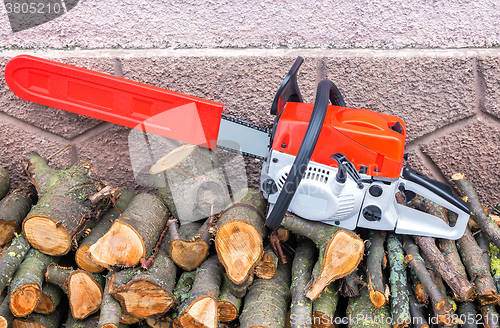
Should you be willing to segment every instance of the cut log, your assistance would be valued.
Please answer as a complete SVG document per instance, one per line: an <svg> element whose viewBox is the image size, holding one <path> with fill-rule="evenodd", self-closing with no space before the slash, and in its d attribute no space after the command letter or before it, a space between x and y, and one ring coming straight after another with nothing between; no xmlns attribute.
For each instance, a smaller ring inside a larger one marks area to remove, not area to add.
<svg viewBox="0 0 500 328"><path fill-rule="evenodd" d="M35 249L31 248L10 282L8 292L11 298L10 307L12 314L17 317L23 317L33 312L37 306L41 296L45 270L50 263L58 259L44 254Z"/></svg>
<svg viewBox="0 0 500 328"><path fill-rule="evenodd" d="M253 272L254 269L261 259L263 255L263 240L266 235L265 221L266 207L267 203L260 191L249 189L243 189L234 198L241 199L240 203L235 204L225 211L218 220L217 225L218 229L215 239L215 244L219 260L225 268L227 274L231 281L238 285L244 283Z"/></svg>
<svg viewBox="0 0 500 328"><path fill-rule="evenodd" d="M65 255L78 240L82 235L88 224L93 225L100 216L112 203L113 194L115 190L106 185L96 174L92 168L86 161L82 160L65 170L55 170L49 167L47 161L36 153L31 153L26 156L24 165L29 176L36 188L39 196L38 204L33 206L23 223L22 227L25 237L32 246L45 254L56 256Z"/></svg>
<svg viewBox="0 0 500 328"><path fill-rule="evenodd" d="M147 325L152 328L170 328L172 325L172 318L170 315L166 315L159 318L147 318L146 321Z"/></svg>
<svg viewBox="0 0 500 328"><path fill-rule="evenodd" d="M286 324L288 305L291 297L289 288L290 282L290 270L286 265L279 263L275 276L271 280L257 279L251 286L245 298L244 306L240 318L240 328L260 327L271 328L285 328Z"/></svg>
<svg viewBox="0 0 500 328"><path fill-rule="evenodd" d="M216 328L218 320L217 304L216 300L220 292L220 287L223 275L223 268L216 256L210 256L196 271L196 277L188 300L180 305L178 311L179 315L174 321L174 327L210 328Z"/></svg>
<svg viewBox="0 0 500 328"><path fill-rule="evenodd" d="M57 309L48 314L33 313L23 318L15 318L13 322L13 327L16 328L59 328L61 323L62 319L66 313L67 307L62 303Z"/></svg>
<svg viewBox="0 0 500 328"><path fill-rule="evenodd" d="M242 301L241 299L233 295L230 291L232 282L229 279L225 273L224 276L220 294L217 301L218 312L219 322L230 322L234 320L238 317Z"/></svg>
<svg viewBox="0 0 500 328"><path fill-rule="evenodd" d="M277 229L277 234L278 238L281 243L285 243L289 239L290 235L290 231L284 228L281 227Z"/></svg>
<svg viewBox="0 0 500 328"><path fill-rule="evenodd" d="M108 232L89 248L91 259L97 264L109 269L111 266L120 266L131 267L137 265L141 258L146 258L150 255L160 236L165 227L168 214L166 207L160 199L153 195L144 193L136 196L131 202L125 211L121 214L119 219L115 220Z"/></svg>
<svg viewBox="0 0 500 328"><path fill-rule="evenodd" d="M480 306L480 310L482 315L483 320L483 324L485 328L496 328L500 327L499 320L499 315L496 309L495 305L491 304L489 305L484 305Z"/></svg>
<svg viewBox="0 0 500 328"><path fill-rule="evenodd" d="M145 272L140 269L137 269L127 274L132 278L122 283L119 279L114 278L110 288L109 293L120 302L122 310L124 314L138 318L144 318L152 316L158 317L167 312L172 306L175 301L173 291L175 285L177 268L173 262L168 256L167 244L164 240L155 256L152 266Z"/></svg>
<svg viewBox="0 0 500 328"><path fill-rule="evenodd" d="M180 267L186 271L191 271L197 268L208 257L212 238L212 234L215 230L214 216L211 216L202 224L198 222L186 223L178 227L177 224L177 220L172 219L168 221L168 238L167 240L169 244L168 253L171 259Z"/></svg>
<svg viewBox="0 0 500 328"><path fill-rule="evenodd" d="M412 285L412 289L415 295L417 301L422 304L428 304L428 295L424 288L423 288L422 284L412 268L409 271L410 280Z"/></svg>
<svg viewBox="0 0 500 328"><path fill-rule="evenodd" d="M499 300L497 290L490 273L490 269L485 262L483 256L483 252L478 245L468 227L467 227L463 236L459 239L456 242L458 250L469 275L473 280L476 287L477 297L481 305L497 304Z"/></svg>
<svg viewBox="0 0 500 328"><path fill-rule="evenodd" d="M418 302L415 296L411 290L409 290L409 306L412 319L412 327L415 328L430 328L427 321L426 316L423 311L422 305Z"/></svg>
<svg viewBox="0 0 500 328"><path fill-rule="evenodd" d="M306 287L311 278L313 267L316 261L316 247L312 241L307 239L298 243L292 265L292 279L290 288L291 294L291 304L290 309L291 327L296 328L303 328L310 327L304 319L309 319L312 317L313 309L312 301L306 297L305 292ZM277 256L276 258L276 266L278 265Z"/></svg>
<svg viewBox="0 0 500 328"><path fill-rule="evenodd" d="M161 198L165 201L173 217L182 223L193 222L223 211L230 202L229 194L223 174L216 154L210 149L189 144L185 144L177 148L157 161L150 170Z"/></svg>
<svg viewBox="0 0 500 328"><path fill-rule="evenodd" d="M42 287L42 291L41 298L35 310L33 310L37 313L42 314L48 314L54 312L60 303L63 295L62 289L55 285L45 282Z"/></svg>
<svg viewBox="0 0 500 328"><path fill-rule="evenodd" d="M120 196L115 202L114 207L108 210L91 230L90 234L79 242L80 245L75 254L75 259L76 263L80 269L93 273L98 273L104 271L104 267L97 264L92 260L88 249L101 238L110 228L113 223L128 206L135 196L134 191L124 190L119 190L116 194Z"/></svg>
<svg viewBox="0 0 500 328"><path fill-rule="evenodd" d="M367 250L367 256L366 260L368 284L370 300L376 308L384 306L389 302L385 295L385 289L383 279L382 268L385 256L384 244L386 237L386 232L382 231L371 230L369 234L369 240Z"/></svg>
<svg viewBox="0 0 500 328"><path fill-rule="evenodd" d="M189 299L191 290L196 276L196 272L194 271L188 272L186 271L182 273L177 282L173 293L175 301L172 307L173 309L177 310L180 305Z"/></svg>
<svg viewBox="0 0 500 328"><path fill-rule="evenodd" d="M459 317L463 322L463 324L459 327L464 328L476 328L478 327L477 322L478 322L477 318L476 307L474 303L472 302L461 302L458 306L458 313L457 313Z"/></svg>
<svg viewBox="0 0 500 328"><path fill-rule="evenodd" d="M7 171L4 167L0 165L0 199L3 199L8 192L10 188L10 179L9 175Z"/></svg>
<svg viewBox="0 0 500 328"><path fill-rule="evenodd" d="M355 270L359 264L364 254L364 242L359 236L350 231L318 222L306 220L288 212L282 222L282 226L292 232L306 237L312 240L316 245L319 250L319 260L321 264L321 270L318 277L312 277L314 278L309 285L306 296L311 300L315 300L324 289L333 281L341 278L349 274Z"/></svg>
<svg viewBox="0 0 500 328"><path fill-rule="evenodd" d="M387 246L390 274L389 280L391 293L390 303L391 315L394 328L398 328L407 327L411 322L410 306L408 284L406 271L406 267L404 263L404 256L403 247L396 234L390 233L387 238Z"/></svg>
<svg viewBox="0 0 500 328"><path fill-rule="evenodd" d="M111 285L112 280L113 272L109 272L106 280L106 284L103 292L103 296L100 309L100 313L99 320L97 326L99 328L118 328L120 324L120 320L122 316L122 309L120 303L109 293L109 289Z"/></svg>
<svg viewBox="0 0 500 328"><path fill-rule="evenodd" d="M265 279L271 279L275 274L278 263L278 257L275 253L271 244L271 243L267 242L264 247L264 254L260 262L255 268L255 274L258 278Z"/></svg>
<svg viewBox="0 0 500 328"><path fill-rule="evenodd" d="M313 302L312 328L329 328L333 324L332 319L336 317L334 315L338 305L339 298L339 294L335 291L339 288L337 288L337 281L328 286L326 290L322 292L318 298ZM304 316L302 319L303 323L308 317ZM308 327L303 325L300 327Z"/></svg>
<svg viewBox="0 0 500 328"><path fill-rule="evenodd" d="M28 252L30 248L29 244L23 236L22 234L15 237L11 244L6 250L3 255L0 259L0 293L3 291L24 259Z"/></svg>
<svg viewBox="0 0 500 328"><path fill-rule="evenodd" d="M474 218L474 221L480 226L483 231L487 233L491 241L498 247L500 247L500 229L498 225L494 222L484 210L482 206L478 196L474 189L472 184L465 176L465 174L461 173L457 173L452 176L453 183L454 182L463 194L463 195L467 196L467 201L470 206L471 214Z"/></svg>
<svg viewBox="0 0 500 328"><path fill-rule="evenodd" d="M360 291L360 296L349 298L347 309L347 316L351 319L348 326L350 328L366 327L377 328L391 328L391 317L387 306L386 305L376 308L371 301L369 294L370 292L368 288L362 288Z"/></svg>
<svg viewBox="0 0 500 328"><path fill-rule="evenodd" d="M9 307L10 301L10 295L7 295L4 299L0 305L0 328L5 328L12 327L12 324L14 317L10 310L10 305Z"/></svg>
<svg viewBox="0 0 500 328"><path fill-rule="evenodd" d="M22 223L34 203L36 203L37 195L35 188L32 184L29 184L21 187L15 190L6 197L0 201L0 247L5 245L13 239L15 234L21 230Z"/></svg>
<svg viewBox="0 0 500 328"><path fill-rule="evenodd" d="M60 287L67 295L72 316L76 319L84 319L99 310L102 300L103 294L104 278L98 274L91 274L85 271L79 269L75 270L68 268L61 267L56 264L50 264L47 268L45 276L47 281Z"/></svg>

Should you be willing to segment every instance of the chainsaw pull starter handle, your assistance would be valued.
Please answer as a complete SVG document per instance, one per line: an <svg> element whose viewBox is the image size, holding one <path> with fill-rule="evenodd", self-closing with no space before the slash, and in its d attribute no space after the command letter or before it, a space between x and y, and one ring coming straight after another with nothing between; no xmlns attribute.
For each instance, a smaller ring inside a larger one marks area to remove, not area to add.
<svg viewBox="0 0 500 328"><path fill-rule="evenodd" d="M327 112L329 99L333 105L345 107L345 103L339 90L333 82L329 80L322 80L318 85L315 102L308 127L296 157L281 191L275 204L268 216L265 224L271 229L275 229L279 227L306 170L320 134Z"/></svg>

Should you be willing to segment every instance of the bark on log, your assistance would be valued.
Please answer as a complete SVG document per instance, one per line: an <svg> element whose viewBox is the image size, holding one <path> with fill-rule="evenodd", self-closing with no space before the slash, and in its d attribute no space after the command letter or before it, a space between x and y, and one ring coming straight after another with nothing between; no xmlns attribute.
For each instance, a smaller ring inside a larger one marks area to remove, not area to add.
<svg viewBox="0 0 500 328"><path fill-rule="evenodd" d="M480 310L482 315L483 320L483 324L485 328L496 328L500 327L499 322L499 315L496 309L495 305L491 304L489 305L484 305L480 306Z"/></svg>
<svg viewBox="0 0 500 328"><path fill-rule="evenodd" d="M3 168L0 164L0 199L3 199L8 192L10 188L10 178L8 173L5 168Z"/></svg>
<svg viewBox="0 0 500 328"><path fill-rule="evenodd" d="M33 313L23 318L15 318L13 322L13 327L16 328L59 328L62 320L65 314L66 307L62 304L57 309L48 314L43 314Z"/></svg>
<svg viewBox="0 0 500 328"><path fill-rule="evenodd" d="M459 317L463 322L461 326L459 327L464 328L476 328L478 327L477 322L476 305L472 302L461 302L458 306L458 311L457 313Z"/></svg>
<svg viewBox="0 0 500 328"><path fill-rule="evenodd" d="M481 231L479 231L475 234L475 238L478 245L482 251L482 256L487 267L491 267L490 252L490 242L488 237L487 234Z"/></svg>
<svg viewBox="0 0 500 328"><path fill-rule="evenodd" d="M139 318L144 318L152 316L161 316L169 310L175 301L173 294L173 290L175 285L177 268L173 262L168 256L167 243L163 241L154 259L154 263L148 270L144 272L140 269L136 269L135 272L129 273L132 278L125 283L121 283L115 279L111 285L109 293L120 302L123 312L128 315Z"/></svg>
<svg viewBox="0 0 500 328"><path fill-rule="evenodd" d="M278 256L274 252L272 245L268 241L264 247L264 253L262 258L255 268L255 274L258 278L265 279L271 279L274 275L276 271L276 268L278 264Z"/></svg>
<svg viewBox="0 0 500 328"><path fill-rule="evenodd" d="M468 227L467 227L463 236L456 241L459 252L467 270L474 282L476 287L477 297L481 305L497 304L499 300L497 290L490 273L490 269L485 262L483 256L483 252L477 244Z"/></svg>
<svg viewBox="0 0 500 328"><path fill-rule="evenodd" d="M293 328L302 328L311 327L310 322L309 325L305 319L309 319L312 317L313 309L312 301L306 297L305 292L306 287L311 278L313 268L316 258L316 247L312 241L307 239L298 243L295 253L294 259L292 263L292 279L290 288L291 294L291 304L290 308L291 326Z"/></svg>
<svg viewBox="0 0 500 328"><path fill-rule="evenodd" d="M332 226L318 222L306 220L290 213L286 213L281 225L292 232L306 237L312 240L316 245L319 250L319 260L321 264L321 269L318 277L313 277L308 287L306 296L311 300L315 300L324 289L333 281L341 278L349 274L355 270L359 264L364 254L364 244L362 239L357 235L352 232Z"/></svg>
<svg viewBox="0 0 500 328"><path fill-rule="evenodd" d="M96 328L98 323L99 317L98 315L94 315L90 316L85 319L77 319L72 316L69 312L66 322L64 324L64 328ZM123 325L120 325L120 328L124 328L127 326Z"/></svg>
<svg viewBox="0 0 500 328"><path fill-rule="evenodd" d="M178 311L179 315L174 321L174 327L182 327L187 326L195 328L216 328L218 320L217 304L216 300L220 292L220 287L223 276L223 267L215 255L208 258L196 271L196 277L188 300L180 305Z"/></svg>
<svg viewBox="0 0 500 328"><path fill-rule="evenodd" d="M45 275L46 281L59 286L68 296L68 300L72 316L76 319L84 319L99 310L102 300L103 294L104 278L98 274L91 274L85 271L79 269L75 270L68 268L61 267L54 263L48 266Z"/></svg>
<svg viewBox="0 0 500 328"><path fill-rule="evenodd" d="M115 220L108 232L89 248L91 259L97 264L109 269L111 266L120 266L131 267L137 265L141 258L146 258L150 255L160 236L165 226L168 214L166 207L160 199L153 195L144 193L136 196L131 202L125 211L121 214L119 219Z"/></svg>
<svg viewBox="0 0 500 328"><path fill-rule="evenodd" d="M31 153L25 157L25 163L26 171L37 190L39 198L37 205L33 206L23 223L22 227L25 237L32 246L45 254L56 256L65 255L77 242L89 224L93 225L100 216L111 204L114 190L104 183L86 161L79 161L70 168L63 170L55 170L49 167L47 161L36 153Z"/></svg>
<svg viewBox="0 0 500 328"><path fill-rule="evenodd" d="M243 298L246 294L248 290L248 289L252 284L254 280L254 275L252 274L248 276L248 278L243 283L238 285L231 281L230 292L231 293L235 296L239 298Z"/></svg>
<svg viewBox="0 0 500 328"><path fill-rule="evenodd" d="M218 229L215 239L215 244L219 260L225 268L227 274L231 281L238 285L244 283L253 272L254 269L261 259L263 255L263 240L266 236L265 219L267 202L263 197L260 191L249 189L243 189L234 198L241 199L240 203L235 204L225 211L219 218L217 224Z"/></svg>
<svg viewBox="0 0 500 328"><path fill-rule="evenodd" d="M189 272L185 271L181 275L178 280L174 289L173 293L175 301L172 307L176 311L180 305L189 299L191 290L196 276L196 272L194 271Z"/></svg>
<svg viewBox="0 0 500 328"><path fill-rule="evenodd" d="M151 168L150 172L157 187L160 196L165 202L173 217L183 223L193 222L220 212L230 203L227 187L217 156L213 151L207 148L186 144L177 148L157 161Z"/></svg>
<svg viewBox="0 0 500 328"><path fill-rule="evenodd" d="M106 280L106 284L103 292L103 296L100 309L100 313L99 320L97 324L97 328L118 328L120 324L120 320L122 316L122 309L120 304L109 292L111 285L112 280L113 272L109 272Z"/></svg>
<svg viewBox="0 0 500 328"><path fill-rule="evenodd" d="M21 229L22 223L34 203L36 203L37 197L35 187L31 184L20 187L15 190L6 197L0 201L0 247L2 247L12 240L17 232L18 233Z"/></svg>
<svg viewBox="0 0 500 328"><path fill-rule="evenodd" d="M428 295L424 288L423 288L422 284L412 268L409 271L410 280L412 285L412 289L418 302L424 304L428 304Z"/></svg>
<svg viewBox="0 0 500 328"><path fill-rule="evenodd" d="M19 267L27 254L30 248L30 246L22 234L15 237L11 244L0 259L0 294L5 289L12 277Z"/></svg>
<svg viewBox="0 0 500 328"><path fill-rule="evenodd" d="M382 267L385 256L384 244L386 237L386 232L382 231L370 230L369 239L367 250L367 257L366 259L368 284L370 300L376 308L384 306L389 302L385 295L385 287L383 281Z"/></svg>
<svg viewBox="0 0 500 328"><path fill-rule="evenodd" d="M34 312L41 314L48 314L54 312L60 303L63 296L62 290L58 286L45 282L42 287L42 291L41 298Z"/></svg>
<svg viewBox="0 0 500 328"><path fill-rule="evenodd" d="M239 315L242 299L235 296L230 292L232 283L229 279L225 273L224 276L220 294L217 301L218 313L218 318L219 322L230 322L236 319Z"/></svg>
<svg viewBox="0 0 500 328"><path fill-rule="evenodd" d="M338 293L336 292L338 283L334 282L328 286L313 303L312 328L327 328L331 327L333 318L338 305L339 297ZM302 321L303 320L309 317L303 317Z"/></svg>
<svg viewBox="0 0 500 328"><path fill-rule="evenodd" d="M406 271L406 267L404 263L404 256L403 247L396 234L390 233L387 238L387 243L388 257L390 272L389 283L390 281L391 299L390 297L391 304L390 308L393 325L394 328L398 328L407 327L411 322L411 317L409 305L409 298L408 281Z"/></svg>
<svg viewBox="0 0 500 328"><path fill-rule="evenodd" d="M391 317L387 306L383 306L378 308L374 306L370 299L368 288L362 288L360 291L360 296L349 298L347 310L347 316L352 319L349 323L348 328L355 328L368 327L375 328L391 328Z"/></svg>
<svg viewBox="0 0 500 328"><path fill-rule="evenodd" d="M240 317L240 328L260 327L264 328L285 328L286 324L287 311L290 300L290 270L286 265L279 263L275 276L271 280L257 279L251 286L245 298L244 307Z"/></svg>
<svg viewBox="0 0 500 328"><path fill-rule="evenodd" d="M177 220L172 219L168 221L168 238L167 240L169 244L168 251L169 256L175 263L185 271L191 271L197 268L208 257L212 238L212 233L215 233L215 229L214 216L210 216L202 225L200 222L194 222L182 224L179 228L177 225Z"/></svg>
<svg viewBox="0 0 500 328"><path fill-rule="evenodd" d="M97 264L92 260L88 249L95 243L108 231L115 220L119 218L120 214L123 213L135 196L135 192L128 190L119 190L116 194L121 196L115 201L114 207L105 212L101 219L99 221L91 230L90 234L80 241L79 245L80 245L75 254L75 259L76 263L80 269L93 273L99 273L105 270L104 267Z"/></svg>
<svg viewBox="0 0 500 328"><path fill-rule="evenodd" d="M415 328L430 328L430 327L427 322L427 320L422 308L423 305L418 302L415 296L411 290L409 292L409 304L412 323L412 327Z"/></svg>
<svg viewBox="0 0 500 328"><path fill-rule="evenodd" d="M490 243L490 266L492 277L493 280L497 288L497 290L500 290L500 260L499 256L500 252L497 246L496 246L492 243Z"/></svg>
<svg viewBox="0 0 500 328"><path fill-rule="evenodd" d="M27 315L35 310L41 297L42 287L44 279L44 274L47 267L50 263L58 260L55 258L44 254L33 248L31 248L10 282L8 292L11 298L10 307L12 313L17 317L22 317Z"/></svg>
<svg viewBox="0 0 500 328"><path fill-rule="evenodd" d="M472 183L464 176L466 175L461 173L457 173L452 176L453 183L454 182L463 194L467 196L467 201L470 206L471 214L475 218L474 221L481 227L482 231L486 232L490 238L491 241L498 247L500 247L500 229L498 225L494 222L484 210L482 206L478 196L474 189Z"/></svg>
<svg viewBox="0 0 500 328"><path fill-rule="evenodd" d="M10 295L7 295L4 299L0 305L0 328L5 328L12 327L12 324L14 317L10 309Z"/></svg>

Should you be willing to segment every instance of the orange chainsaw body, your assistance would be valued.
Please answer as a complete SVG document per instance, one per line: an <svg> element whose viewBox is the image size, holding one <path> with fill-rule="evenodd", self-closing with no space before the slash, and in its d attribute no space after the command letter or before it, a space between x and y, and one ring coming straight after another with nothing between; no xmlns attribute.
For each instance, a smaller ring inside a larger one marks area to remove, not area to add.
<svg viewBox="0 0 500 328"><path fill-rule="evenodd" d="M349 161L353 163L358 171L362 166L366 166L367 174L371 176L394 179L400 176L403 165L404 148L406 133L406 128L403 121L397 117L362 109L355 109L329 105L322 129L310 161L336 167L338 163L329 156L339 152L343 153ZM282 112L274 136L272 149L296 156L304 138L310 119L314 104L292 102L288 102ZM399 121L400 132L390 129Z"/></svg>

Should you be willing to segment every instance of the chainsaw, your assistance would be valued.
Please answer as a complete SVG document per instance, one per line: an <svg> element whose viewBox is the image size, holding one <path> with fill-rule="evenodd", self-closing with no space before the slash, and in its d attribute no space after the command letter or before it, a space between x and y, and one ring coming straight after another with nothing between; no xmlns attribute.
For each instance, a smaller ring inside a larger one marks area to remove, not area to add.
<svg viewBox="0 0 500 328"><path fill-rule="evenodd" d="M233 150L263 160L261 179L261 190L270 203L265 224L272 229L279 227L287 210L306 219L350 229L358 227L456 240L462 236L468 223L470 212L468 204L455 195L448 184L433 180L404 165L404 152L406 126L400 118L363 109L348 108L338 88L329 79L318 83L315 104L304 103L297 82L297 73L304 59L298 57L280 86L271 107L271 114L275 116L273 127L269 130L222 115L223 104L182 94L121 78L27 55L21 55L10 60L5 69L6 82L14 93L23 99L177 140L213 149L220 147ZM444 207L457 216L454 227L434 216L401 204L396 199L396 193L403 193L408 201L417 194Z"/></svg>

